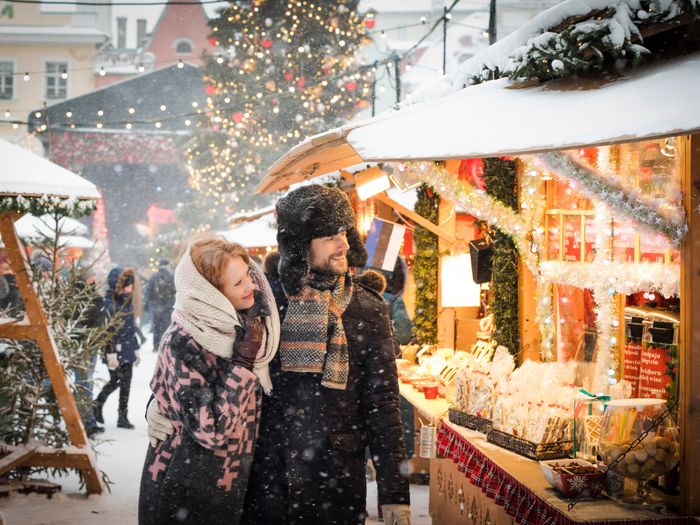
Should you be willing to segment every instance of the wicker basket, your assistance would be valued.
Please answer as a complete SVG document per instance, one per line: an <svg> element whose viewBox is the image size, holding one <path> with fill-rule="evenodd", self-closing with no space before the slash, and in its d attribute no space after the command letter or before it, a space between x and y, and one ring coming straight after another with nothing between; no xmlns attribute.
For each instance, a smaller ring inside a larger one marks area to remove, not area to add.
<svg viewBox="0 0 700 525"><path fill-rule="evenodd" d="M492 421L481 417L463 412L454 408L450 408L448 412L448 418L450 422L467 428L481 432L485 434L492 425Z"/></svg>
<svg viewBox="0 0 700 525"><path fill-rule="evenodd" d="M538 444L509 434L491 427L487 433L487 441L493 443L506 449L534 460L539 460L560 459L568 457L573 451L573 441L568 441Z"/></svg>

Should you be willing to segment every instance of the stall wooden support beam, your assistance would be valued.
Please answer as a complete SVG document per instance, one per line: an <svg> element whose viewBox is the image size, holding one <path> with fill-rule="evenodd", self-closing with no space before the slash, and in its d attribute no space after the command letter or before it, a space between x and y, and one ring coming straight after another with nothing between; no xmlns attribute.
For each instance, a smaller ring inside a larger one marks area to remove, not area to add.
<svg viewBox="0 0 700 525"><path fill-rule="evenodd" d="M451 244L457 241L455 235L433 223L418 214L395 201L383 193L372 196L372 198L384 203L391 207L401 215L411 220ZM354 184L354 178L352 174L344 170L339 170L343 178Z"/></svg>
<svg viewBox="0 0 700 525"><path fill-rule="evenodd" d="M41 446L32 450L32 454L24 457L16 466L29 467L68 468L80 469L84 473L94 468L95 460L94 453L90 447L70 447L57 449L45 446ZM0 451L4 451L7 454L2 460L20 451L24 447L18 447L4 445L0 447Z"/></svg>
<svg viewBox="0 0 700 525"><path fill-rule="evenodd" d="M443 261L439 254L446 253L452 249L454 242L450 242L442 237L438 237L438 283L437 287L438 303L437 332L437 341L438 347L455 348L456 342L456 308L444 308L442 304L442 271ZM451 202L441 198L438 208L438 222L453 238L456 230L456 212L455 205ZM467 275L464 275L465 280L471 277Z"/></svg>
<svg viewBox="0 0 700 525"><path fill-rule="evenodd" d="M76 468L82 471L88 493L103 493L103 487L93 454L87 452L89 448L87 436L74 398L69 388L64 369L59 356L58 351L40 301L32 284L28 269L14 225L20 214L12 212L2 212L0 216L0 231L8 256L10 265L15 275L18 288L24 302L29 324L8 324L0 326L0 336L7 338L31 339L35 341L40 350L45 367L72 443L82 451L69 458L65 466Z"/></svg>
<svg viewBox="0 0 700 525"><path fill-rule="evenodd" d="M40 445L36 442L32 442L20 447L15 448L7 455L0 459L0 476L21 465L35 454L36 450Z"/></svg>
<svg viewBox="0 0 700 525"><path fill-rule="evenodd" d="M700 135L696 134L681 140L684 162L682 169L682 178L685 209L689 227L689 231L681 246L681 316L680 373L679 377L680 387L679 416L682 435L681 478L681 508L684 513L694 516L700 516L700 457L700 206Z"/></svg>

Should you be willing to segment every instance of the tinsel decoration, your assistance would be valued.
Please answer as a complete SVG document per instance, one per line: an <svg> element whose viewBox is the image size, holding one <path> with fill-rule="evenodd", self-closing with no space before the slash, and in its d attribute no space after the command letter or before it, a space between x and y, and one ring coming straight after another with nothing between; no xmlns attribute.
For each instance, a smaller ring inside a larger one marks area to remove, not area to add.
<svg viewBox="0 0 700 525"><path fill-rule="evenodd" d="M494 317L493 339L499 345L505 346L514 357L517 365L519 360L520 348L518 290L519 260L518 251L508 232L500 231L498 224L492 224L496 231L491 237L493 246L491 294L491 311ZM484 177L487 193L497 200L513 210L517 210L517 195L516 190L517 178L515 161L495 158L484 159Z"/></svg>
<svg viewBox="0 0 700 525"><path fill-rule="evenodd" d="M581 194L600 201L653 232L661 233L667 237L674 247L678 247L682 239L688 231L684 210L679 207L665 210L658 206L656 202L644 197L641 193L635 193L612 183L607 177L597 174L595 170L582 164L570 154L553 152L540 154L536 156L549 170L569 180L579 182Z"/></svg>
<svg viewBox="0 0 700 525"><path fill-rule="evenodd" d="M568 262L551 260L542 262L540 270L543 279L551 283L558 283L576 287L593 289L599 287L611 288L617 293L628 295L642 291L656 291L665 297L677 296L679 292L680 278L680 270L678 265L645 262L633 263L611 261L603 262L599 267L587 262Z"/></svg>
<svg viewBox="0 0 700 525"><path fill-rule="evenodd" d="M539 170L525 158L521 190L520 215L491 196L460 180L439 163L405 163L405 168L439 192L442 197L458 204L467 212L498 227L501 232L510 235L526 265L536 280L536 316L541 335L543 360L554 359L554 339L555 331L552 299L553 284L560 283L591 289L597 308L597 325L599 337L595 379L596 392L606 390L619 368L613 349L620 344L615 335L617 318L615 293L628 294L640 291L655 290L666 296L675 295L679 288L679 270L677 266L657 263L633 263L614 261L610 251L610 241L612 212L595 195L591 195L596 211L595 259L593 263L554 261L540 261L540 254L544 247L544 230L541 226L545 203L538 193L538 186L541 182Z"/></svg>
<svg viewBox="0 0 700 525"><path fill-rule="evenodd" d="M415 315L415 336L417 344L434 344L437 340L437 303L438 265L438 239L433 233L416 225L413 235L415 245L414 276L416 288ZM433 223L437 223L440 198L428 185L424 184L417 190L417 200L415 206L415 212Z"/></svg>
<svg viewBox="0 0 700 525"><path fill-rule="evenodd" d="M405 171L415 175L439 193L441 197L458 204L468 213L511 235L526 263L533 273L537 273L538 258L530 252L531 247L528 243L527 238L530 234L526 222L512 209L506 206L482 190L460 180L446 169L441 163L405 163Z"/></svg>

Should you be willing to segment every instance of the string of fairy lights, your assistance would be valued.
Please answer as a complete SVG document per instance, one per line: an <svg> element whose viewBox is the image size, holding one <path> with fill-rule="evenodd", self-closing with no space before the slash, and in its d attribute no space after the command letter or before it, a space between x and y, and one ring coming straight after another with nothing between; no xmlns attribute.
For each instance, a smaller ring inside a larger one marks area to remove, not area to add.
<svg viewBox="0 0 700 525"><path fill-rule="evenodd" d="M170 114L165 104L160 105L161 115L155 109L139 119L135 108L129 107L127 117L123 108L99 108L93 120L81 113L81 119L74 118L71 108L59 117L36 111L32 124L38 132L62 128L129 132L137 125L139 130L166 134L166 123L181 122L198 140L185 152L191 186L221 205L227 199L239 200L237 193L261 175L262 167L280 155L287 144L341 123L374 102L376 83L383 78L391 79L390 63L396 65L424 41L441 22L449 19L451 11L459 0L455 0L426 34L401 56L395 53L372 64L359 64L356 59L356 46L374 34L386 38L387 32L428 24L425 16L417 22L372 31L376 22L373 10L361 15L343 3L330 4L305 0L295 0L283 5L282 11L272 12L265 1L256 4L232 2L211 25L210 42L219 52L209 58L205 71L206 103L192 102L192 109ZM69 74L84 69L103 75L109 72L103 66L97 71L94 67L59 71L61 78L67 80ZM6 109L3 120L16 128L27 123L15 118ZM43 72L16 72L27 82ZM306 41L311 31L319 37L313 48ZM146 70L142 62L134 66L139 73ZM396 78L393 87L399 92L400 79ZM176 65L181 70L185 64L180 60ZM262 16L266 9L271 16Z"/></svg>
<svg viewBox="0 0 700 525"><path fill-rule="evenodd" d="M20 77L27 83L38 77L49 75L58 75L63 80L67 80L70 76L80 72L91 72L100 76L105 76L114 73L113 67L101 65L102 66L70 67L58 71L38 70L3 71L3 76ZM177 117L170 117L166 119L155 119L144 121L112 121L105 119L98 119L94 122L64 123L72 127L87 126L100 128L116 124L124 125L126 129L131 129L127 124L148 123L156 124L156 122L177 119ZM133 67L135 73L143 73L159 65L173 65L181 69L185 67L185 62L180 58L176 64L169 60L145 62L140 60L128 65L119 65L119 70L122 75L125 67ZM22 125L28 125L27 121L21 118L12 118L14 113L28 114L37 108L18 108L14 107L11 109L0 110L0 123L11 124L16 128ZM394 26L372 31L364 31L367 36L378 35L382 38L386 38L388 33L414 27L425 26L428 22L427 16L421 16L418 22ZM43 3L69 5L165 5L169 2L152 2L147 4L127 2L117 2L106 4L87 2L47 2L11 0L7 0L8 3ZM370 70L374 73L382 66L387 66L396 61L397 57L393 54L384 59L362 66L362 70ZM365 15L363 22L364 26L370 29L375 27L375 21L376 12L371 8ZM195 116L198 112L181 115L186 119ZM398 59L404 60L409 53L404 51ZM200 2L176 2L184 5L195 4ZM412 65L408 63L404 65L406 71L410 70ZM435 29L435 25L426 33L427 37ZM384 92L386 86L380 85L379 91ZM222 57L219 53L215 59L222 61ZM452 24L461 25L455 21L451 21ZM202 3L221 3L219 2L201 2ZM447 18L452 19L448 11Z"/></svg>

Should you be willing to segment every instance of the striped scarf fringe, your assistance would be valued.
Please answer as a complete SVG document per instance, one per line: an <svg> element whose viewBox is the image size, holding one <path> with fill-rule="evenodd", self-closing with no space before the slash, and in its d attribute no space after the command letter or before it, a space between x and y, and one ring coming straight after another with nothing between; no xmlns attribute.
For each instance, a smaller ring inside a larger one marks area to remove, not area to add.
<svg viewBox="0 0 700 525"><path fill-rule="evenodd" d="M306 283L298 294L289 297L288 305L281 332L280 355L282 371L286 372L323 373L321 384L328 388L344 390L347 384L349 367L349 362L347 341L342 321L342 315L348 306L352 297L353 285L349 276L340 276L332 290L319 290Z"/></svg>

